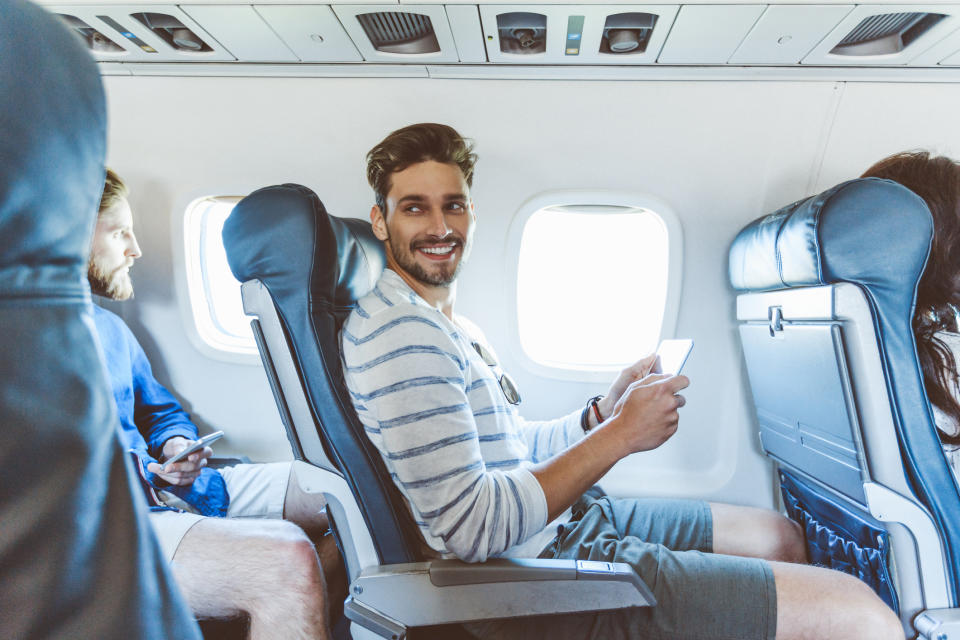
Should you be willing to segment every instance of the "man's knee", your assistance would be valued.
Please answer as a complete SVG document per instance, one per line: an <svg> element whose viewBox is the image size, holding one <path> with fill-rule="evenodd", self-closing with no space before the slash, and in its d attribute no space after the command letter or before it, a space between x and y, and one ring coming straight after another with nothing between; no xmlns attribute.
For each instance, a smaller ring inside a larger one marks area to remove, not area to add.
<svg viewBox="0 0 960 640"><path fill-rule="evenodd" d="M803 530L799 524L781 514L776 514L772 519L771 528L774 548L770 559L792 563L807 563L806 543Z"/></svg>
<svg viewBox="0 0 960 640"><path fill-rule="evenodd" d="M850 575L826 568L774 562L770 564L774 574L777 592L777 638L791 639L817 637L845 640L868 638L872 640L903 640L904 634L898 618L870 587L860 580Z"/></svg>
<svg viewBox="0 0 960 640"><path fill-rule="evenodd" d="M295 576L309 582L317 582L320 578L320 565L314 545L304 531L298 526L289 521L272 521L259 543L278 573L289 579Z"/></svg>
<svg viewBox="0 0 960 640"><path fill-rule="evenodd" d="M850 581L853 589L858 592L859 602L851 607L850 615L857 619L856 625L863 630L863 637L879 640L903 640L905 636L901 622L892 609L884 603L868 585L851 576Z"/></svg>

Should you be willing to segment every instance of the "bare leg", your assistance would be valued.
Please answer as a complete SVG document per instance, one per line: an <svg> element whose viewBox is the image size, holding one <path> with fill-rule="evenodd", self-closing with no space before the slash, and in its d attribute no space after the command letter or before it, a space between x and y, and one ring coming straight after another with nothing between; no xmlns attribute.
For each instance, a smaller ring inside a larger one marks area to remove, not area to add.
<svg viewBox="0 0 960 640"><path fill-rule="evenodd" d="M798 524L780 514L770 510L719 503L710 503L713 520L713 544L715 553L749 557L754 557L785 562L806 563L806 551L803 532Z"/></svg>
<svg viewBox="0 0 960 640"><path fill-rule="evenodd" d="M321 494L304 492L296 476L296 466L292 464L285 497L283 517L301 527L315 544L327 587L330 620L337 620L342 613L342 605L347 596L348 587L345 567L332 534L329 533L329 522L325 509L325 499Z"/></svg>
<svg viewBox="0 0 960 640"><path fill-rule="evenodd" d="M905 640L904 631L897 616L868 586L856 578L835 570L778 562L770 562L776 584L777 602L777 640L822 640L826 638L833 640Z"/></svg>
<svg viewBox="0 0 960 640"><path fill-rule="evenodd" d="M173 574L196 617L223 617L247 611L251 620L250 639L278 638L293 640L326 640L330 637L326 609L326 591L324 579L313 544L299 527L283 520L206 518L192 527L183 538L172 560Z"/></svg>
<svg viewBox="0 0 960 640"><path fill-rule="evenodd" d="M295 465L291 465L291 469L286 492L283 510L283 518L297 524L313 538L319 540L330 526L325 509L326 503L321 493L308 493L303 490L296 476Z"/></svg>

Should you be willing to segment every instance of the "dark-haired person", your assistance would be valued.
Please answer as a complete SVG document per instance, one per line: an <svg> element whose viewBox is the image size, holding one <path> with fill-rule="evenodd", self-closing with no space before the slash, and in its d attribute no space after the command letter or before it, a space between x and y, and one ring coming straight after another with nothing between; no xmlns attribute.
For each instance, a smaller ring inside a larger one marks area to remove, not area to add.
<svg viewBox="0 0 960 640"><path fill-rule="evenodd" d="M470 144L448 125L418 124L392 132L368 153L368 178L377 198L370 215L375 235L385 243L388 266L370 294L361 299L344 326L342 337L345 378L359 417L408 504L426 542L440 554L478 562L494 556L565 558L629 562L656 594L656 607L538 619L514 619L471 625L468 631L482 638L547 637L565 639L645 638L661 640L811 638L891 640L905 637L897 616L862 582L839 572L801 565L806 554L801 531L794 523L771 511L690 500L634 500L583 496L617 461L634 452L656 449L676 432L687 377L651 374L652 356L624 370L603 397L591 400L584 408L555 420L528 423L516 412L519 396L478 328L454 312L459 271L469 257L477 215L470 195L475 157Z"/></svg>
<svg viewBox="0 0 960 640"><path fill-rule="evenodd" d="M329 637L324 574L315 547L303 530L320 535L327 527L322 496L301 491L291 463L242 464L217 470L205 466L213 451L208 447L165 469L160 464L197 440L197 429L172 394L154 378L149 361L131 331L117 315L95 305L94 314L118 411L120 436L123 447L132 453L151 508L150 519L177 582L194 614L201 618L229 617L243 611L250 616L250 638L321 639ZM87 275L93 293L114 300L127 300L134 294L129 270L141 253L135 235L126 184L108 169L91 249ZM339 558L331 537L326 536L320 547L324 567L338 571Z"/></svg>
<svg viewBox="0 0 960 640"><path fill-rule="evenodd" d="M960 164L948 157L935 157L923 150L896 154L875 163L861 176L890 179L903 185L924 199L932 215L934 230L929 258L918 287L913 327L927 395L930 400L944 450L956 478L960 481L960 379L957 372L960 359Z"/></svg>

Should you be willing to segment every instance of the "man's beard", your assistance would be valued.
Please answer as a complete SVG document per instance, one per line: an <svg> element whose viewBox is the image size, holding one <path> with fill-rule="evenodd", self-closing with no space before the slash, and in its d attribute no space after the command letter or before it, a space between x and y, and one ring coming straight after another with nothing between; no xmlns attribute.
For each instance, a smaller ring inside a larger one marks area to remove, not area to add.
<svg viewBox="0 0 960 640"><path fill-rule="evenodd" d="M387 240L391 252L399 267L420 283L430 286L449 287L456 279L467 258L466 243L459 234L451 233L441 239L428 241L422 240L411 241L410 246L404 250L398 252L398 246L394 244L388 229ZM433 244L455 242L456 244L451 251L456 251L458 245L461 249L461 257L455 266L444 265L432 273L428 272L421 264L416 261L415 253L419 247Z"/></svg>
<svg viewBox="0 0 960 640"><path fill-rule="evenodd" d="M92 258L88 265L88 279L92 293L114 300L121 301L129 299L134 295L132 282L128 273L122 271L127 265L119 267L111 274L106 273Z"/></svg>

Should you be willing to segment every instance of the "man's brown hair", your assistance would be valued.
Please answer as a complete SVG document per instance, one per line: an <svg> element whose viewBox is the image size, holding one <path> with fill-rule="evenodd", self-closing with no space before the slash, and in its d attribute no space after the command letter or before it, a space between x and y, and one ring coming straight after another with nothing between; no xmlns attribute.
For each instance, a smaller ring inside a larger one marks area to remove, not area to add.
<svg viewBox="0 0 960 640"><path fill-rule="evenodd" d="M98 215L101 215L113 207L122 199L126 199L129 194L128 188L122 179L111 169L107 168L104 188L102 194L98 211Z"/></svg>
<svg viewBox="0 0 960 640"><path fill-rule="evenodd" d="M447 164L455 164L460 168L468 187L472 186L472 181L477 155L473 153L473 144L471 140L463 138L456 130L447 125L432 123L423 123L407 126L391 133L367 154L367 179L375 193L376 203L386 216L386 196L391 187L391 178L392 174L403 170L414 164L430 160Z"/></svg>

